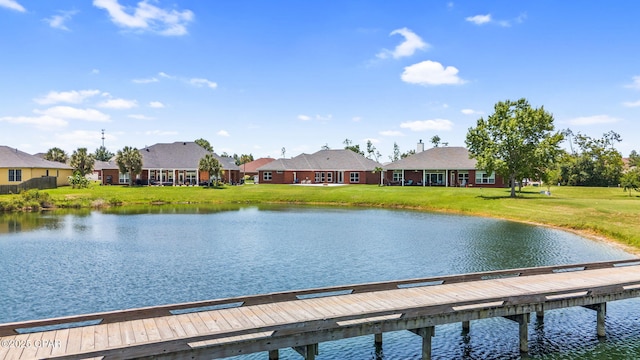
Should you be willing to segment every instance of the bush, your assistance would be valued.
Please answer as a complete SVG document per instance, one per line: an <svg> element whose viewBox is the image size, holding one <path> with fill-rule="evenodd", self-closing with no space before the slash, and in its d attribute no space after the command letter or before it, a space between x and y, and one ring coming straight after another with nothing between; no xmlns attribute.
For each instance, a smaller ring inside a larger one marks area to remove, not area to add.
<svg viewBox="0 0 640 360"><path fill-rule="evenodd" d="M69 176L68 179L69 179L69 183L72 187L73 188L85 188L89 187L90 183L91 183L89 179L77 172L72 176Z"/></svg>

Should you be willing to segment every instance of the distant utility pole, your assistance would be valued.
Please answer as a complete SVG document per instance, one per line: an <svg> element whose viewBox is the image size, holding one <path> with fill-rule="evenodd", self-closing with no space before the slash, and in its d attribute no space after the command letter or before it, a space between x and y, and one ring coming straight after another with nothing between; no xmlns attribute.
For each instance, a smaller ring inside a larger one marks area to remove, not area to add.
<svg viewBox="0 0 640 360"><path fill-rule="evenodd" d="M105 129L101 129L102 135L102 147L104 147L104 142L105 138L104 133L105 133Z"/></svg>

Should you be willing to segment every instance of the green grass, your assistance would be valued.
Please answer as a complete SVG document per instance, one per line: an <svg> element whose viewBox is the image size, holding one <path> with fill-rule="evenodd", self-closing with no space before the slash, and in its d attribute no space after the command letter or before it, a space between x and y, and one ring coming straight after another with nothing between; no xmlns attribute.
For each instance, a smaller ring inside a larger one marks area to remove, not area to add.
<svg viewBox="0 0 640 360"><path fill-rule="evenodd" d="M281 185L246 185L242 186L227 186L219 188L184 187L140 187L94 186L88 189L75 189L64 187L46 191L52 203L57 207L86 208L94 207L165 204L248 204L271 203L316 204L402 208L457 213L493 217L556 226L588 234L606 237L640 250L640 197L637 192L630 196L618 188L551 187L552 197L538 193L546 188L526 187L517 199L509 198L509 189L470 188L386 187L359 185L336 187L312 187ZM8 196L1 195L0 202Z"/></svg>

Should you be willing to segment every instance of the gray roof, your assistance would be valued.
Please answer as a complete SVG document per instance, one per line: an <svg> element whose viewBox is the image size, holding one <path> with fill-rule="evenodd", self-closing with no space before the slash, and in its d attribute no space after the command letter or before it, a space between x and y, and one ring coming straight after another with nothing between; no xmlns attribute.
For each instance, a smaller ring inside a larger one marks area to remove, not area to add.
<svg viewBox="0 0 640 360"><path fill-rule="evenodd" d="M292 171L350 171L372 171L377 167L381 167L380 164L361 155L351 150L339 149L341 150L321 150L313 154L302 154L290 159L278 159L271 162L258 168L257 171L283 171L287 170Z"/></svg>
<svg viewBox="0 0 640 360"><path fill-rule="evenodd" d="M0 168L35 168L58 169L73 169L68 165L63 163L45 160L37 156L6 146L0 146Z"/></svg>
<svg viewBox="0 0 640 360"><path fill-rule="evenodd" d="M108 161L104 161L96 160L94 162L94 170L101 170L116 169L120 169L115 161L115 156L114 158Z"/></svg>
<svg viewBox="0 0 640 360"><path fill-rule="evenodd" d="M384 166L384 170L422 170L426 169L433 170L444 170L448 169L465 170L471 170L476 169L476 160L469 157L469 153L467 149L463 147L435 147L407 157Z"/></svg>
<svg viewBox="0 0 640 360"><path fill-rule="evenodd" d="M143 168L148 169L197 169L199 165L199 161L209 152L194 142L175 142L173 143L159 143L139 150L143 158ZM228 170L239 170L233 158L220 156L214 153L213 155L222 165L223 169Z"/></svg>

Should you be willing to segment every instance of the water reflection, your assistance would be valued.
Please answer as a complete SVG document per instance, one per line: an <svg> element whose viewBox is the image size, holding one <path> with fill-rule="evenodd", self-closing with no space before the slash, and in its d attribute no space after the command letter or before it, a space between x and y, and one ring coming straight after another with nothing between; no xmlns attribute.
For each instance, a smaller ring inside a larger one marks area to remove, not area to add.
<svg viewBox="0 0 640 360"><path fill-rule="evenodd" d="M297 289L510 268L632 258L629 254L603 243L596 243L567 232L492 219L394 210L279 206L186 206L159 206L132 208L114 208L103 211L53 212L42 214L5 214L0 219L5 229L0 236L0 274L11 280L0 287L0 323L24 320ZM570 309L546 313L544 326L531 326L531 355L549 358L580 358L588 351L625 356L640 349L640 335L637 326L640 309L638 301L612 303L607 318L608 335L605 345L594 338L595 316L590 310ZM468 334L461 333L460 324L438 326L432 352L443 358L481 359L519 359L517 326L497 318L472 323ZM357 358L405 359L420 355L420 337L407 332L384 334L383 347L377 350L370 337L321 344L321 353L329 353L328 359ZM297 358L295 354L283 351L280 358Z"/></svg>

